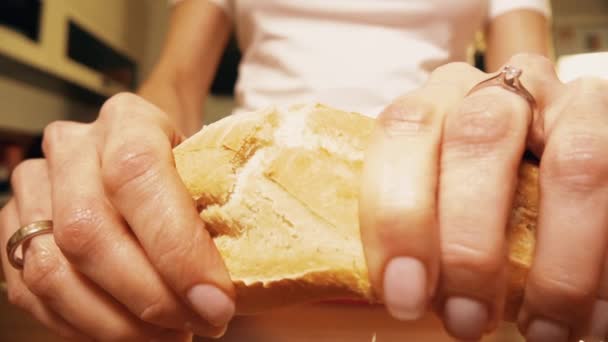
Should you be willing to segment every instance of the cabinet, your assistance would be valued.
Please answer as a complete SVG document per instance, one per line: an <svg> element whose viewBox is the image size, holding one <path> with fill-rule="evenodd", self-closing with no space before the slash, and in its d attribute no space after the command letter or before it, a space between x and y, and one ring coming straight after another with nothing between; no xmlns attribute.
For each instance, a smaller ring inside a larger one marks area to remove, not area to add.
<svg viewBox="0 0 608 342"><path fill-rule="evenodd" d="M39 136L46 125L55 120L91 121L95 119L100 104L108 97L118 92L135 89L144 56L149 65L152 54L145 50L150 39L157 45L162 39L162 34L167 6L163 1L137 0L1 0L0 5L0 169L5 162L5 145L20 145L25 152ZM2 192L6 187L6 171L0 170L0 202L2 206Z"/></svg>

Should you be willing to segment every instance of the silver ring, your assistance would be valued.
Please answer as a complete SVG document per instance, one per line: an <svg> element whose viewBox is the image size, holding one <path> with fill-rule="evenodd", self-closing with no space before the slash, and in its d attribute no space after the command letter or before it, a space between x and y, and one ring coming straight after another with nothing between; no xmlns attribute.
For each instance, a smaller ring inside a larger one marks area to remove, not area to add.
<svg viewBox="0 0 608 342"><path fill-rule="evenodd" d="M23 268L24 263L23 256L19 258L16 254L19 247L32 238L41 234L52 233L53 229L53 222L50 220L42 220L33 222L18 229L7 242L6 249L8 260L13 267L19 270Z"/></svg>
<svg viewBox="0 0 608 342"><path fill-rule="evenodd" d="M481 89L492 86L498 86L514 93L524 98L530 106L532 113L535 117L537 106L535 99L528 90L524 87L519 78L523 73L522 69L514 67L509 65L505 65L498 74L478 83L468 92L467 96Z"/></svg>

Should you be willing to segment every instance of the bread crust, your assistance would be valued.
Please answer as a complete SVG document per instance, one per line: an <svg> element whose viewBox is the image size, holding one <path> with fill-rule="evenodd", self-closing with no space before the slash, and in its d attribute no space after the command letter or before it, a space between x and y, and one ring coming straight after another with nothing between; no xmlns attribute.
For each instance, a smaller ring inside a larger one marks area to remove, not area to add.
<svg viewBox="0 0 608 342"><path fill-rule="evenodd" d="M356 113L345 112L319 104L285 107L272 107L253 113L230 116L206 127L174 149L175 162L179 174L200 210L200 214L224 259L236 288L238 314L249 314L280 306L313 301L339 299L353 299L371 303L378 302L369 280L358 228L358 203L359 183L364 153L375 125L375 120ZM538 170L534 164L523 162L519 174L519 183L507 232L509 255L509 288L505 310L506 318L513 319L521 304L527 271L531 263L538 206Z"/></svg>

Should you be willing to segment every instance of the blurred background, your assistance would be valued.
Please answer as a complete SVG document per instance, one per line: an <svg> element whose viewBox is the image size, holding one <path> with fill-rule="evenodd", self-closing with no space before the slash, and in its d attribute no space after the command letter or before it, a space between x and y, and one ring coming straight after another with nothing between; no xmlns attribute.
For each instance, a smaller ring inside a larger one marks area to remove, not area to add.
<svg viewBox="0 0 608 342"><path fill-rule="evenodd" d="M166 0L0 0L0 206L5 201L9 192L8 180L11 169L24 157L39 155L39 140L42 130L49 122L60 119L83 121L93 120L101 103L111 95L121 91L133 91L146 77L159 55L168 21L169 7ZM608 77L608 0L552 0L553 23L552 28L552 43L559 74L565 82L585 73ZM230 113L232 106L232 90L237 74L237 66L240 56L236 43L232 40L227 47L212 86L211 95L205 105L205 124ZM471 61L483 70L484 38L480 33L471 49Z"/></svg>
<svg viewBox="0 0 608 342"><path fill-rule="evenodd" d="M92 121L96 117L98 109L105 99L120 91L134 91L145 78L159 55L167 25L169 10L166 0L0 0L0 207L6 200L9 189L8 180L10 171L23 157L40 155L39 146L41 130L51 121L62 120ZM215 121L219 116L228 114L232 106L232 87L234 83L239 54L235 44L230 42L212 88L213 95L208 101L205 112L206 122Z"/></svg>
<svg viewBox="0 0 608 342"><path fill-rule="evenodd" d="M100 104L111 95L121 91L133 91L146 77L158 57L167 25L169 10L166 0L0 0L0 207L10 195L9 180L11 170L23 159L40 156L40 138L43 128L51 121L63 119L88 122L95 119ZM565 82L582 75L594 75L608 78L608 0L552 0L552 44L559 76ZM232 108L232 90L238 71L236 67L241 56L233 40L227 47L212 87L212 94L205 104L205 124L229 114ZM0 341L51 341L44 330L7 306L4 294L0 296ZM470 61L483 70L484 38L481 33L471 48ZM310 328L301 324L302 332ZM319 315L312 315L318 320L323 320Z"/></svg>

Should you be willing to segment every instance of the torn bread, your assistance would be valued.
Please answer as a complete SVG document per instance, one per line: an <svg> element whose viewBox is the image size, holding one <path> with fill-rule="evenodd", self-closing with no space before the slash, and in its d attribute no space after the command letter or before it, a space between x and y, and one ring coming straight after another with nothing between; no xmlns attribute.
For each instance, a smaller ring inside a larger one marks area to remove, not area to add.
<svg viewBox="0 0 608 342"><path fill-rule="evenodd" d="M237 291L237 312L250 313L288 304L331 299L352 299L377 302L369 280L358 227L358 195L364 152L376 121L363 115L341 111L318 104L266 109L252 113L230 116L206 127L174 149L175 162L181 178L197 204L203 219L225 261ZM506 313L512 318L521 303L527 270L531 262L538 200L536 167L525 162L520 169L520 180L508 230L510 273Z"/></svg>

